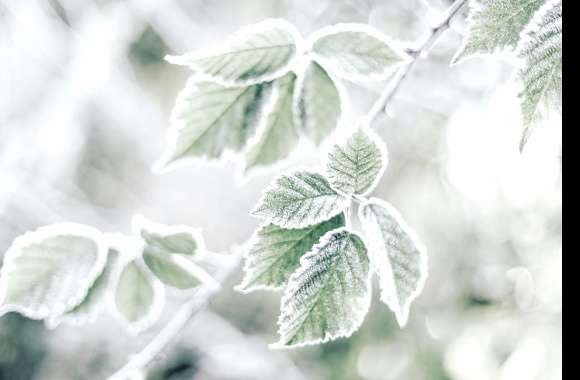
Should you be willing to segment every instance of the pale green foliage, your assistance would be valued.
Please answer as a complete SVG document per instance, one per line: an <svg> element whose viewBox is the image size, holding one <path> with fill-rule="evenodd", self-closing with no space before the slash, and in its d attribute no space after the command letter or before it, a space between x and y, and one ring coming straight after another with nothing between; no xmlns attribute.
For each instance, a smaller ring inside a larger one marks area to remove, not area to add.
<svg viewBox="0 0 580 380"><path fill-rule="evenodd" d="M170 233L165 236L156 232L152 232L144 229L140 231L140 235L148 246L167 253L176 253L184 255L194 255L198 250L198 243L195 236L191 233L187 232L180 232Z"/></svg>
<svg viewBox="0 0 580 380"><path fill-rule="evenodd" d="M204 283L208 283L212 282L211 277L199 267L187 258L174 254L159 254L154 250L147 247L143 253L143 258L147 266L156 277L162 281L166 285L180 289L187 289L196 287Z"/></svg>
<svg viewBox="0 0 580 380"><path fill-rule="evenodd" d="M307 67L295 95L295 103L297 123L301 129L314 143L318 145L331 134L331 133L337 126L341 113L341 101L339 92L337 87L333 80L325 70L320 65L315 62L311 62Z"/></svg>
<svg viewBox="0 0 580 380"><path fill-rule="evenodd" d="M300 267L290 278L282 302L279 327L280 341L274 346L287 347L321 343L341 337L348 337L361 325L369 307L371 298L369 263L365 246L361 238L345 229L339 229L327 233L315 247L300 260Z"/></svg>
<svg viewBox="0 0 580 380"><path fill-rule="evenodd" d="M361 128L351 135L344 143L333 146L330 151L328 160L326 173L330 183L333 188L342 193L349 194L365 194L371 191L375 186L385 168L387 161L386 149L382 148L383 143L369 131Z"/></svg>
<svg viewBox="0 0 580 380"><path fill-rule="evenodd" d="M260 23L242 29L228 40L224 46L214 50L188 54L178 57L168 57L169 62L189 66L197 73L207 78L230 84L244 84L262 82L284 74L297 51L296 40L298 35L293 26L281 20L267 20Z"/></svg>
<svg viewBox="0 0 580 380"><path fill-rule="evenodd" d="M150 326L157 318L163 302L164 289L158 281L152 277L138 261L134 260L127 264L124 268L120 276L115 293L115 300L116 310L131 330L138 332Z"/></svg>
<svg viewBox="0 0 580 380"><path fill-rule="evenodd" d="M425 250L415 237L414 232L408 227L399 214L392 206L380 200L372 198L369 202L362 205L359 211L360 217L367 240L369 255L373 268L379 275L381 287L381 300L387 304L395 314L400 325L403 326L407 323L410 305L413 299L418 295L422 288L427 275L427 260Z"/></svg>
<svg viewBox="0 0 580 380"><path fill-rule="evenodd" d="M531 25L525 32L525 36L518 48L518 57L523 61L523 65L518 74L523 84L523 90L520 94L521 106L525 129L521 140L520 149L523 148L534 126L546 116L551 110L557 110L561 109L562 84L562 1L550 1L540 10Z"/></svg>
<svg viewBox="0 0 580 380"><path fill-rule="evenodd" d="M99 232L87 226L66 223L58 225L47 226L26 234L16 239L6 254L0 275L0 315L12 311L16 311L30 318L36 319L55 318L77 306L84 299L93 283L105 265L107 249L100 241L101 237Z"/></svg>
<svg viewBox="0 0 580 380"><path fill-rule="evenodd" d="M298 171L291 174L278 177L272 187L266 190L260 202L252 212L253 215L265 218L268 221L285 228L300 228L319 223L339 213L349 205L349 199L337 193L322 175L314 172Z"/></svg>
<svg viewBox="0 0 580 380"><path fill-rule="evenodd" d="M319 242L321 236L330 231L345 226L344 214L340 214L324 222L300 229L286 229L273 224L267 224L257 230L251 246L246 254L245 277L237 289L241 291L250 291L263 288L272 289L278 289L285 286L291 274L296 270L303 255L311 250L313 246Z"/></svg>
<svg viewBox="0 0 580 380"><path fill-rule="evenodd" d="M502 50L515 48L519 41L521 33L532 18L535 12L541 7L545 0L471 0L468 21L468 31L462 46L451 61L455 63L474 55L494 53Z"/></svg>
<svg viewBox="0 0 580 380"><path fill-rule="evenodd" d="M396 69L407 62L408 56L373 28L359 24L342 24L322 29L313 36L312 49L313 58L333 74L348 80L377 80L384 79Z"/></svg>
<svg viewBox="0 0 580 380"><path fill-rule="evenodd" d="M259 116L268 98L269 83L252 85L247 87L226 87L219 84L208 82L199 82L194 76L188 82L184 90L180 93L171 117L171 125L170 146L160 164L161 168L184 158L193 157L216 159L221 158L227 151L238 152L245 146L248 139L255 134L259 123Z"/></svg>
<svg viewBox="0 0 580 380"><path fill-rule="evenodd" d="M252 145L246 155L246 171L252 168L274 164L276 162L288 156L294 149L298 143L299 139L298 133L293 121L293 112L292 105L294 89L294 84L297 76L293 73L290 73L276 81L277 91L277 97L273 108L267 117L263 129L254 145Z"/></svg>

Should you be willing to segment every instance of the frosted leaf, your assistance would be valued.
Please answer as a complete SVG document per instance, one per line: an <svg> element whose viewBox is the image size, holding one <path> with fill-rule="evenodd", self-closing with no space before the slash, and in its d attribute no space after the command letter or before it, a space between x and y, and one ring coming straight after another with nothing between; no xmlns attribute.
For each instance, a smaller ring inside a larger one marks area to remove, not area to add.
<svg viewBox="0 0 580 380"><path fill-rule="evenodd" d="M381 290L381 300L386 303L395 314L398 322L401 327L405 326L408 320L409 311L411 302L415 299L422 289L427 275L427 258L425 249L418 241L413 232L407 225L397 211L390 205L378 199L373 198L359 208L359 215L368 244L369 256L373 269L379 275Z"/></svg>
<svg viewBox="0 0 580 380"><path fill-rule="evenodd" d="M297 122L301 129L316 145L320 145L323 140L327 138L338 125L341 113L341 101L339 91L335 83L322 66L314 62L310 62L297 86L295 93L295 115Z"/></svg>
<svg viewBox="0 0 580 380"><path fill-rule="evenodd" d="M281 303L281 314L278 321L280 340L273 347L294 347L322 343L341 337L348 337L360 327L369 308L371 295L369 265L367 252L361 237L342 228L327 233L312 250L301 258L299 268L290 278Z"/></svg>
<svg viewBox="0 0 580 380"><path fill-rule="evenodd" d="M209 284L216 286L215 282L210 275L188 258L180 255L163 253L159 255L158 251L151 247L146 247L143 253L143 259L150 271L160 280L165 284L172 287L180 289L190 289L205 284Z"/></svg>
<svg viewBox="0 0 580 380"><path fill-rule="evenodd" d="M162 284L150 274L138 259L136 259L127 264L123 269L120 276L115 293L115 303L117 314L130 330L136 333L143 331L154 323L160 315L164 301L165 290Z"/></svg>
<svg viewBox="0 0 580 380"><path fill-rule="evenodd" d="M142 238L147 246L168 254L178 254L192 256L199 252L204 250L204 242L199 230L190 227L185 225L166 225L152 222L148 220L141 215L136 215L133 219L133 225L134 233Z"/></svg>
<svg viewBox="0 0 580 380"><path fill-rule="evenodd" d="M349 204L349 199L333 190L327 180L320 174L313 172L297 171L291 174L279 176L271 187L265 191L261 200L252 212L253 215L261 217L272 223L285 228L303 228L327 220L344 210Z"/></svg>
<svg viewBox="0 0 580 380"><path fill-rule="evenodd" d="M292 152L299 142L299 135L294 125L293 118L292 101L296 76L292 73L289 73L281 79L276 80L277 96L273 107L266 118L265 124L260 132L256 142L251 146L246 154L245 171L253 168L271 165L286 157Z"/></svg>
<svg viewBox="0 0 580 380"><path fill-rule="evenodd" d="M520 38L521 33L545 0L471 0L468 19L468 30L462 46L451 60L453 64L478 54L488 54L516 47Z"/></svg>
<svg viewBox="0 0 580 380"><path fill-rule="evenodd" d="M519 94L521 101L521 107L524 124L524 131L520 145L520 150L523 148L534 127L551 112L561 110L562 92L562 5L561 1L550 1L539 10L526 30L517 51L519 57L523 63L518 75L523 83L523 91Z"/></svg>
<svg viewBox="0 0 580 380"><path fill-rule="evenodd" d="M409 56L374 28L361 24L340 24L338 25L321 29L310 38L312 42L312 58L333 74L348 80L363 81L380 80L385 79L396 69L409 62Z"/></svg>
<svg viewBox="0 0 580 380"><path fill-rule="evenodd" d="M289 66L297 52L297 44L301 38L293 25L282 20L276 19L271 19L243 28L229 38L223 46L213 50L191 53L180 56L168 56L167 60L172 63L188 66L201 76L213 82L217 81L228 84L244 85L267 81L283 75L288 71Z"/></svg>
<svg viewBox="0 0 580 380"><path fill-rule="evenodd" d="M332 187L338 191L345 194L365 194L373 190L385 169L388 160L386 150L384 143L368 130L364 128L359 129L343 143L332 147L329 154L326 173Z"/></svg>
<svg viewBox="0 0 580 380"><path fill-rule="evenodd" d="M340 214L327 221L300 229L287 229L271 224L267 224L256 231L252 244L245 256L245 276L242 282L236 289L245 292L261 289L279 289L285 286L290 276L299 265L300 259L303 255L310 251L326 232L345 226L344 214Z"/></svg>
<svg viewBox="0 0 580 380"><path fill-rule="evenodd" d="M266 83L243 87L226 87L219 84L208 82L200 82L193 76L179 95L171 115L169 138L169 146L164 156L157 165L156 170L161 170L170 164L188 158L196 158L217 159L221 158L228 152L239 152L251 137L255 135L263 109L268 101L270 84Z"/></svg>
<svg viewBox="0 0 580 380"><path fill-rule="evenodd" d="M105 266L107 251L100 232L90 227L71 223L64 223L42 227L35 231L16 238L4 257L4 263L0 272L0 315L14 311L33 319L53 318L70 310L82 302L90 288Z"/></svg>

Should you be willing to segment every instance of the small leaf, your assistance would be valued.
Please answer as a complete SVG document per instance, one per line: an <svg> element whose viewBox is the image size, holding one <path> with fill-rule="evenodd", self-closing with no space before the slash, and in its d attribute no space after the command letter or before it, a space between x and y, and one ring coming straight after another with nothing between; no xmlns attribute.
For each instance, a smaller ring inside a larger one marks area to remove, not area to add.
<svg viewBox="0 0 580 380"><path fill-rule="evenodd" d="M164 302L164 295L165 291L163 285L149 274L138 260L133 260L125 266L120 276L115 293L115 301L116 309L121 318L128 326L130 330L136 333L143 331L154 323L160 315Z"/></svg>
<svg viewBox="0 0 580 380"><path fill-rule="evenodd" d="M523 61L523 65L517 74L523 83L523 91L519 94L524 125L524 131L520 145L520 150L522 150L534 127L552 111L561 111L562 93L562 2L558 1L549 1L538 11L533 20L525 31L521 43L518 47L518 57Z"/></svg>
<svg viewBox="0 0 580 380"><path fill-rule="evenodd" d="M155 276L165 284L178 289L190 289L205 284L210 284L215 285L215 281L201 268L187 258L179 255L171 254L159 254L148 246L143 253L143 258L147 266Z"/></svg>
<svg viewBox="0 0 580 380"><path fill-rule="evenodd" d="M291 174L279 176L271 187L266 190L260 202L252 212L253 215L264 218L270 222L285 228L303 228L327 220L344 210L349 204L349 198L342 196L332 189L329 183L321 174L304 171L298 171Z"/></svg>
<svg viewBox="0 0 580 380"><path fill-rule="evenodd" d="M369 247L369 255L372 267L379 274L381 289L381 300L386 303L395 314L400 327L406 326L411 302L415 299L422 289L427 275L427 258L425 249L418 241L413 232L407 225L397 211L390 205L378 199L373 198L367 203L363 204L359 210L359 215Z"/></svg>
<svg viewBox="0 0 580 380"><path fill-rule="evenodd" d="M207 82L200 82L193 76L179 95L171 116L169 146L164 156L157 165L156 170L160 171L172 163L188 158L198 158L217 159L221 158L228 152L239 152L256 132L263 109L269 98L270 83L259 84L246 87L226 87L218 84Z"/></svg>
<svg viewBox="0 0 580 380"><path fill-rule="evenodd" d="M326 139L338 125L341 113L341 101L338 89L334 81L322 67L315 62L310 62L304 73L303 77L297 84L297 89L295 92L295 112L297 123L301 129L316 145L320 145L324 139Z"/></svg>
<svg viewBox="0 0 580 380"><path fill-rule="evenodd" d="M4 256L4 263L0 272L0 315L14 311L33 319L53 318L70 310L82 302L91 287L105 266L107 251L100 232L90 227L71 223L64 223L42 227L17 238Z"/></svg>
<svg viewBox="0 0 580 380"><path fill-rule="evenodd" d="M264 166L271 165L286 157L292 152L299 142L299 136L293 122L292 100L296 76L292 73L289 73L275 82L277 89L277 96L273 108L269 113L262 131L259 133L257 141L252 145L246 155L245 171L247 172L249 169Z"/></svg>
<svg viewBox="0 0 580 380"><path fill-rule="evenodd" d="M242 282L236 289L245 292L261 289L279 289L285 286L290 276L299 265L300 259L303 255L311 250L314 245L318 243L321 237L327 232L345 226L344 214L340 214L327 221L301 229L285 229L273 224L268 224L260 228L256 233L251 246L246 255L245 276Z"/></svg>
<svg viewBox="0 0 580 380"><path fill-rule="evenodd" d="M520 38L521 33L529 22L534 14L546 0L471 0L468 19L468 30L462 46L452 59L452 65L479 54L489 54L516 47Z"/></svg>
<svg viewBox="0 0 580 380"><path fill-rule="evenodd" d="M141 215L135 215L133 219L133 228L136 235L140 235L145 242L147 246L168 254L178 254L192 256L199 252L204 250L204 246L203 239L199 231L188 226L182 225L171 226L152 222L148 220Z"/></svg>
<svg viewBox="0 0 580 380"><path fill-rule="evenodd" d="M332 187L338 191L347 194L365 194L373 190L385 169L388 159L387 152L383 142L377 137L365 128L359 129L342 144L333 146L329 153L329 157L327 165L327 176Z"/></svg>
<svg viewBox="0 0 580 380"><path fill-rule="evenodd" d="M381 80L386 78L395 70L409 61L409 56L396 46L377 30L368 26L360 24L341 24L331 27L323 28L312 36L312 58L333 74L348 80L361 81Z"/></svg>
<svg viewBox="0 0 580 380"><path fill-rule="evenodd" d="M178 57L168 56L167 60L172 63L188 66L201 76L212 81L217 81L227 84L245 85L267 81L283 75L287 72L289 66L297 52L296 44L300 37L294 26L282 20L272 19L245 27L233 35L223 47L213 50L187 54Z"/></svg>
<svg viewBox="0 0 580 380"><path fill-rule="evenodd" d="M348 337L359 328L362 323L370 305L371 295L369 265L366 249L361 237L342 228L327 233L315 247L300 260L300 266L290 279L281 303L281 314L278 322L280 339L273 347L295 347L326 342L341 337Z"/></svg>

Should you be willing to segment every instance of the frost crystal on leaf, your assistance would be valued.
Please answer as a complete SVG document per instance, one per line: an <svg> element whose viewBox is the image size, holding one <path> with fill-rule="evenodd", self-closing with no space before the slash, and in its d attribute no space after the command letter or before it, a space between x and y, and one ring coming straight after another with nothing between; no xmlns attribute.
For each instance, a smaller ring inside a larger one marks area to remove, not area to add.
<svg viewBox="0 0 580 380"><path fill-rule="evenodd" d="M260 202L252 212L253 215L265 218L268 221L284 228L302 228L325 221L343 211L349 204L349 199L333 190L327 180L319 173L303 171L298 171L291 174L279 176L271 187L266 190Z"/></svg>
<svg viewBox="0 0 580 380"><path fill-rule="evenodd" d="M369 192L373 189L383 173L387 163L387 158L386 149L381 141L368 130L361 128L348 138L343 144L335 145L330 149L326 173L332 187L338 191L345 194L365 194Z"/></svg>
<svg viewBox="0 0 580 380"><path fill-rule="evenodd" d="M372 199L367 203L363 204L358 212L367 240L370 261L374 271L379 275L381 288L381 300L386 303L395 314L400 327L406 326L411 302L421 291L427 275L427 258L425 249L414 236L414 232L408 227L399 214L392 206L378 199Z"/></svg>
<svg viewBox="0 0 580 380"><path fill-rule="evenodd" d="M289 73L282 78L278 79L275 83L277 87L277 97L272 110L269 112L262 130L259 134L257 141L252 145L246 155L246 171L255 167L270 165L286 157L292 152L299 142L299 135L294 125L292 105L293 96L296 77L295 73Z"/></svg>
<svg viewBox="0 0 580 380"><path fill-rule="evenodd" d="M302 256L311 250L314 245L318 243L321 237L327 232L345 226L344 214L340 214L327 221L301 229L286 229L273 224L268 224L257 230L252 244L245 256L246 262L244 279L236 289L245 292L260 289L279 289L286 285L288 279L298 266Z"/></svg>
<svg viewBox="0 0 580 380"><path fill-rule="evenodd" d="M209 82L199 82L193 76L179 95L171 116L169 147L165 155L158 164L161 169L174 162L187 158L195 157L199 158L216 159L222 158L226 152L239 152L256 131L262 111L269 97L270 84L266 83L243 87L228 87Z"/></svg>
<svg viewBox="0 0 580 380"><path fill-rule="evenodd" d="M462 60L478 54L488 54L500 51L507 48L514 49L518 43L521 33L545 0L471 0L468 21L468 30L462 46L453 58L451 63L457 63Z"/></svg>
<svg viewBox="0 0 580 380"><path fill-rule="evenodd" d="M116 309L120 317L128 326L130 330L136 333L143 331L155 322L159 316L164 302L164 296L165 290L162 284L149 273L145 269L138 260L133 260L125 266L120 276L115 293L115 303Z"/></svg>
<svg viewBox="0 0 580 380"><path fill-rule="evenodd" d="M151 247L146 247L143 253L143 258L147 266L152 273L165 284L180 289L187 289L196 287L202 284L210 284L215 285L215 282L210 275L188 258L175 254L160 253Z"/></svg>
<svg viewBox="0 0 580 380"><path fill-rule="evenodd" d="M5 255L3 267L0 272L0 315L14 310L32 319L54 318L70 310L82 302L90 288L105 266L107 251L100 232L90 227L71 223L63 223L39 228L16 239Z"/></svg>
<svg viewBox="0 0 580 380"><path fill-rule="evenodd" d="M167 57L168 61L177 64L189 66L199 75L213 81L217 81L227 84L246 85L271 80L279 76L284 75L297 52L297 44L300 39L299 34L292 25L282 20L268 20L245 27L232 36L223 47L213 50L187 54L177 57L171 56Z"/></svg>
<svg viewBox="0 0 580 380"><path fill-rule="evenodd" d="M338 125L341 112L341 100L338 88L333 80L325 70L320 65L315 62L310 62L297 86L295 93L295 115L297 123L303 132L317 145L327 138Z"/></svg>
<svg viewBox="0 0 580 380"><path fill-rule="evenodd" d="M362 323L370 305L371 294L369 266L367 252L361 237L342 228L327 233L315 247L300 260L300 267L290 278L281 305L281 314L278 322L280 339L273 347L293 347L326 342L341 337L349 337Z"/></svg>
<svg viewBox="0 0 580 380"><path fill-rule="evenodd" d="M368 26L359 24L340 24L336 26L324 28L317 32L311 37L312 43L312 58L333 74L348 80L363 81L386 79L392 72L402 65L408 62L409 57L378 31Z"/></svg>
<svg viewBox="0 0 580 380"><path fill-rule="evenodd" d="M518 57L522 60L523 65L518 74L523 84L523 90L519 95L521 99L521 107L524 124L524 131L520 145L520 150L523 148L535 125L545 117L552 109L561 110L562 83L562 1L550 1L539 10L530 25L524 32L524 36L518 48Z"/></svg>
<svg viewBox="0 0 580 380"><path fill-rule="evenodd" d="M170 226L152 222L146 219L141 215L136 215L133 219L133 229L135 234L140 236L148 246L162 252L170 254L172 253L177 254L192 256L199 252L204 250L204 246L203 239L199 231L188 226L182 225Z"/></svg>

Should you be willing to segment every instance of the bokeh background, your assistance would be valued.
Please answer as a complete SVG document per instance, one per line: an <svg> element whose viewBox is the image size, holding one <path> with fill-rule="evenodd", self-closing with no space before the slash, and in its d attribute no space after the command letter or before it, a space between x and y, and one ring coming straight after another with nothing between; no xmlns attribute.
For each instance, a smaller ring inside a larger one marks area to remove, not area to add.
<svg viewBox="0 0 580 380"><path fill-rule="evenodd" d="M242 296L231 288L241 279L241 268L207 310L203 311L143 376L148 379L270 379L553 380L562 378L561 344L562 340L561 232L562 228L561 119L554 117L537 130L523 154L517 152L521 126L513 66L502 56L476 58L450 68L449 61L461 42L466 20L462 13L400 88L387 115L382 115L373 126L389 146L390 164L374 195L394 203L428 248L430 272L424 291L414 303L408 327L399 330L393 315L375 294L372 307L361 329L349 339L297 350L268 351L267 344L275 341L280 294L263 292ZM247 215L274 173L258 176L240 185L236 182L233 162L217 167L194 165L157 176L150 169L164 149L169 112L190 71L164 62L164 54L176 54L216 45L241 26L270 17L282 17L295 24L305 36L321 27L340 22L368 23L398 40L415 41L450 1L432 0L0 0L0 258L16 236L42 225L65 221L94 225L104 231L129 233L131 216L138 212L157 222L202 227L209 250L226 253L247 240L260 221ZM83 328L64 326L47 331L41 323L10 314L0 319L0 380L104 379L118 368L164 324L185 296L171 292L162 320L139 337L132 337L107 316ZM385 83L366 85L345 84L352 103L345 124L367 111ZM325 159L325 150L306 145L284 167L318 165Z"/></svg>

